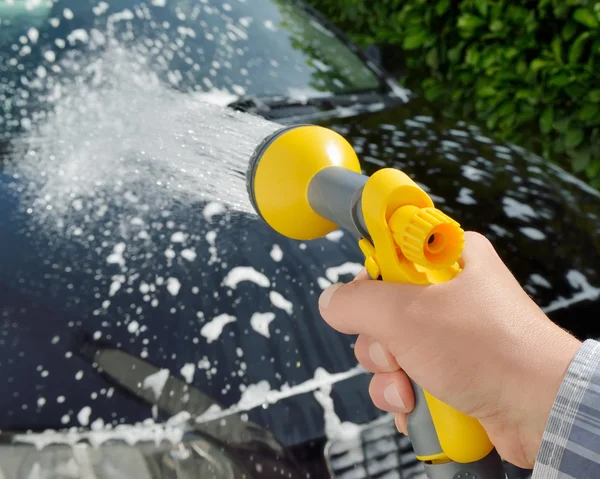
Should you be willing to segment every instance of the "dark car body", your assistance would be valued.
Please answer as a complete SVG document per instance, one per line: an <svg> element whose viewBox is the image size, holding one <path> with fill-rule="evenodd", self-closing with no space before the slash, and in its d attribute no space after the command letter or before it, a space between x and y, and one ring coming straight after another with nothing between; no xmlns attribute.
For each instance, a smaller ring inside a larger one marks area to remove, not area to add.
<svg viewBox="0 0 600 479"><path fill-rule="evenodd" d="M57 58L44 45L53 38L44 28L20 31L0 57L0 101L3 106L0 128L0 382L2 389L0 429L6 445L0 463L8 477L75 461L81 471L81 442L103 447L84 452L102 477L282 477L377 477L386 472L409 478L421 473L406 438L396 433L388 417L372 405L367 392L370 376L356 366L352 337L337 334L321 320L316 304L319 294L329 283L351 279L364 261L353 237L340 232L308 243L282 238L251 213L236 213L195 195L187 174L183 181L170 168L201 174L194 163L195 135L211 128L211 119L198 116L193 52L177 41L167 67L147 75L166 47L138 42L150 51L143 61L107 41L89 25L108 15L121 40L141 31L152 39L154 9L160 12L164 2L63 2L54 3L49 18L60 18L61 37L92 59L82 64L67 56L56 72ZM315 28L339 37L367 71L350 82L370 84L370 88L344 89L344 68L324 81L314 68L306 75L316 82L303 100L275 90L271 96L257 87L270 80L266 66L263 79L245 87L243 95L229 92L233 106L281 124L316 123L339 131L355 147L367 175L383 167L400 168L417 181L442 209L466 228L486 234L525 289L554 321L583 339L600 337L600 326L595 320L600 310L600 236L597 225L600 193L560 169L515 146L497 142L472 125L448 123L381 72L321 18ZM194 38L206 27L165 26L157 39L175 29L180 38ZM189 18L189 12L210 2L178 2L172 18ZM235 130L219 139L224 154ZM277 3L285 13L288 3L263 1L265 7ZM257 119L257 131L269 129ZM149 162L162 156L166 163Z"/></svg>

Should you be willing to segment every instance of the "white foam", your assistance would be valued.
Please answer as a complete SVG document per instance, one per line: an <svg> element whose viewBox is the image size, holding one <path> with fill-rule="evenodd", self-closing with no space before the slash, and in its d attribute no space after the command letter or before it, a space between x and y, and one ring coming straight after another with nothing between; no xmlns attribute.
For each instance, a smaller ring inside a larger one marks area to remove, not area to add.
<svg viewBox="0 0 600 479"><path fill-rule="evenodd" d="M257 312L252 315L250 320L250 324L253 329L258 333L262 335L267 338L270 338L270 334L269 327L270 323L275 319L276 315L271 312L263 313Z"/></svg>
<svg viewBox="0 0 600 479"><path fill-rule="evenodd" d="M111 254L105 259L108 264L115 264L124 265L125 261L123 256L124 250L125 252L126 247L125 243L121 242L114 246Z"/></svg>
<svg viewBox="0 0 600 479"><path fill-rule="evenodd" d="M335 242L339 242L341 238L342 238L344 234L343 230L338 229L330 233L325 236L328 240Z"/></svg>
<svg viewBox="0 0 600 479"><path fill-rule="evenodd" d="M201 335L205 337L208 343L211 343L220 337L224 327L228 324L236 321L236 317L226 314L221 314L212 319L209 323L205 324L200 331Z"/></svg>
<svg viewBox="0 0 600 479"><path fill-rule="evenodd" d="M214 216L223 214L227 211L225 207L222 203L216 202L210 202L205 206L203 211L203 215L206 220L210 222Z"/></svg>
<svg viewBox="0 0 600 479"><path fill-rule="evenodd" d="M156 399L159 399L161 395L165 385L169 377L169 369L162 369L157 372L153 374L146 377L143 381L142 385L144 389L151 389L154 394Z"/></svg>
<svg viewBox="0 0 600 479"><path fill-rule="evenodd" d="M152 0L152 5L160 7L165 7L166 5L166 0Z"/></svg>
<svg viewBox="0 0 600 479"><path fill-rule="evenodd" d="M86 426L89 424L89 420L91 412L91 408L88 406L86 406L81 409L77 415L77 418L79 422L82 426Z"/></svg>
<svg viewBox="0 0 600 479"><path fill-rule="evenodd" d="M367 373L360 365L345 372L331 374L322 369L318 369L314 377L298 385L290 386L286 384L279 390L267 390L266 385L266 381L260 381L250 394L242 397L244 401L240 406L239 402L228 408L219 412L208 414L208 411L196 419L196 423L202 423L224 418L236 414L269 404L274 404L283 399L309 393L330 384L334 384L351 378L361 374Z"/></svg>
<svg viewBox="0 0 600 479"><path fill-rule="evenodd" d="M135 333L139 328L139 323L136 321L134 320L130 322L127 327L129 333Z"/></svg>
<svg viewBox="0 0 600 479"><path fill-rule="evenodd" d="M332 283L328 280L327 279L322 277L318 277L317 280L317 282L319 286L322 290L324 290L328 287L332 285Z"/></svg>
<svg viewBox="0 0 600 479"><path fill-rule="evenodd" d="M348 422L342 422L335 411L333 399L331 398L332 384L325 384L313 393L315 398L320 404L324 411L325 434L330 439L334 439L348 441L358 437L361 430L361 426ZM324 369L318 368L315 373L315 378L327 377L330 375Z"/></svg>
<svg viewBox="0 0 600 479"><path fill-rule="evenodd" d="M535 228L531 227L521 227L519 230L521 233L529 238L534 240L539 241L546 239L546 234L541 231Z"/></svg>
<svg viewBox="0 0 600 479"><path fill-rule="evenodd" d="M545 278L538 274L530 274L530 278L533 283L539 286L540 286L547 288L551 288L552 286L550 282Z"/></svg>
<svg viewBox="0 0 600 479"><path fill-rule="evenodd" d="M70 32L67 36L67 40L70 44L74 44L78 41L83 43L87 43L89 40L89 36L88 32L84 29L77 29Z"/></svg>
<svg viewBox="0 0 600 479"><path fill-rule="evenodd" d="M275 291L270 291L269 298L272 304L276 307L285 311L291 316L293 312L293 303L285 298L279 293Z"/></svg>
<svg viewBox="0 0 600 479"><path fill-rule="evenodd" d="M70 20L74 18L74 14L73 13L69 8L65 8L63 11L63 16L68 20Z"/></svg>
<svg viewBox="0 0 600 479"><path fill-rule="evenodd" d="M517 218L524 221L529 222L533 218L537 218L538 215L533 208L529 205L518 201L513 198L509 197L504 197L502 201L504 213L510 218Z"/></svg>
<svg viewBox="0 0 600 479"><path fill-rule="evenodd" d="M182 243L186 241L187 237L187 235L185 233L181 232L176 232L172 234L171 238L171 242L174 243Z"/></svg>
<svg viewBox="0 0 600 479"><path fill-rule="evenodd" d="M280 262L283 258L283 252L279 245L275 244L274 244L271 250L270 255L274 262Z"/></svg>
<svg viewBox="0 0 600 479"><path fill-rule="evenodd" d="M180 372L188 384L192 384L195 371L196 367L194 363L187 363L181 368Z"/></svg>
<svg viewBox="0 0 600 479"><path fill-rule="evenodd" d="M350 262L347 262L339 266L333 267L328 268L325 273L328 280L332 283L338 283L340 275L351 275L355 276L365 268L362 264Z"/></svg>
<svg viewBox="0 0 600 479"><path fill-rule="evenodd" d="M190 262L194 261L195 260L197 256L196 252L192 249L188 248L181 250L180 254L183 258Z"/></svg>
<svg viewBox="0 0 600 479"><path fill-rule="evenodd" d="M27 32L27 36L32 43L37 43L37 42L39 38L39 31L34 27L30 27L28 31Z"/></svg>
<svg viewBox="0 0 600 479"><path fill-rule="evenodd" d="M472 196L473 192L470 188L462 187L459 192L459 194L456 200L459 203L466 205L472 205L477 204L477 202Z"/></svg>
<svg viewBox="0 0 600 479"><path fill-rule="evenodd" d="M223 281L224 285L232 289L236 289L237 285L241 282L246 281L252 282L262 287L270 287L270 280L263 274L251 267L247 266L240 266L232 269L227 275Z"/></svg>
<svg viewBox="0 0 600 479"><path fill-rule="evenodd" d="M574 270L570 270L567 274L567 279L572 287L581 290L569 298L559 297L542 309L545 313L549 313L558 310L564 309L580 302L595 300L600 297L600 288L591 285L585 276L581 272Z"/></svg>
<svg viewBox="0 0 600 479"><path fill-rule="evenodd" d="M176 278L171 277L167 278L167 285L166 287L169 293L174 296L177 296L179 292L181 287L181 283L180 282L177 278Z"/></svg>

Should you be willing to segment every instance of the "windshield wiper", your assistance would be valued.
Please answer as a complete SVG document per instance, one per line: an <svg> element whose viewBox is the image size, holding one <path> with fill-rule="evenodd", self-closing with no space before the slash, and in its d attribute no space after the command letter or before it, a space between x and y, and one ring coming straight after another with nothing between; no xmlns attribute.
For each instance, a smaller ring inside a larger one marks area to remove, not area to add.
<svg viewBox="0 0 600 479"><path fill-rule="evenodd" d="M349 107L359 105L369 104L381 101L386 92L379 88L374 88L336 94L320 95L296 98L283 95L273 96L250 95L242 96L227 105L230 108L240 111L262 114L274 111L288 109L304 109L322 111L329 111L341 107Z"/></svg>

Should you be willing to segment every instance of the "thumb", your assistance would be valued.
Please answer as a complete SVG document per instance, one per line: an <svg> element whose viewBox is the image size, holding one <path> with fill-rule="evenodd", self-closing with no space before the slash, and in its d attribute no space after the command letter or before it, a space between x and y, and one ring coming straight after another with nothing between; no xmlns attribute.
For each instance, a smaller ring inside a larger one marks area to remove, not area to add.
<svg viewBox="0 0 600 479"><path fill-rule="evenodd" d="M365 334L374 338L386 337L394 325L398 327L398 322L405 313L419 314L414 309L419 307L419 298L429 286L406 284L390 283L381 281L365 280L357 279L347 284L334 284L324 291L319 299L319 308L324 320L333 328L344 334Z"/></svg>

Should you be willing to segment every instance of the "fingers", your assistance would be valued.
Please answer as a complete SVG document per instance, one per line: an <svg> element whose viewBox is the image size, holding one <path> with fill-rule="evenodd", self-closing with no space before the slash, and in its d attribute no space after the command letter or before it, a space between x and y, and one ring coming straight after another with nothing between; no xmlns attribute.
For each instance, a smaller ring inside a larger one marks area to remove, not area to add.
<svg viewBox="0 0 600 479"><path fill-rule="evenodd" d="M372 400L376 407L385 411L395 413L408 413L412 411L414 407L414 393L410 382L407 376L403 371L399 371L384 373L376 373L372 379L369 388L369 393Z"/></svg>
<svg viewBox="0 0 600 479"><path fill-rule="evenodd" d="M397 430L407 436L408 436L407 423L407 419L408 415L404 413L394 413L395 423Z"/></svg>
<svg viewBox="0 0 600 479"><path fill-rule="evenodd" d="M400 368L394 357L377 341L365 335L359 335L356 341L354 349L355 355L360 364L368 371L373 373L390 372L399 370Z"/></svg>

